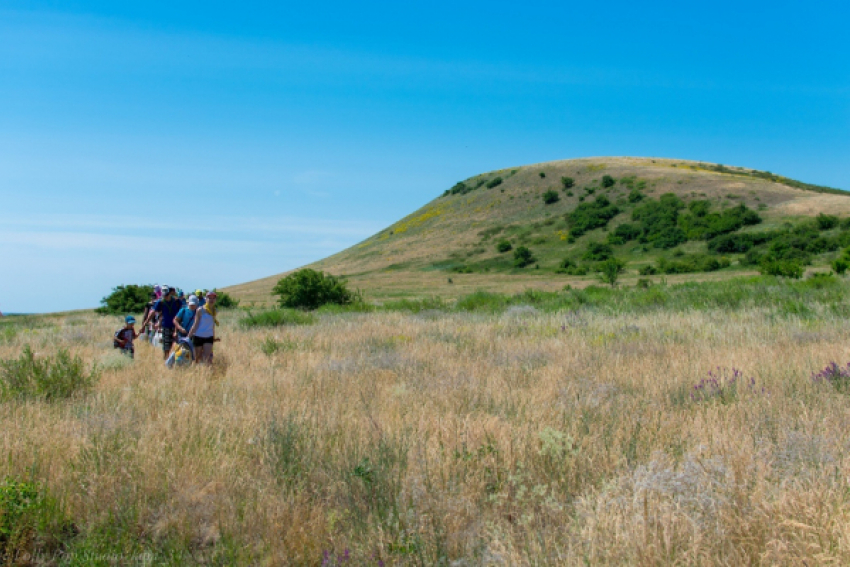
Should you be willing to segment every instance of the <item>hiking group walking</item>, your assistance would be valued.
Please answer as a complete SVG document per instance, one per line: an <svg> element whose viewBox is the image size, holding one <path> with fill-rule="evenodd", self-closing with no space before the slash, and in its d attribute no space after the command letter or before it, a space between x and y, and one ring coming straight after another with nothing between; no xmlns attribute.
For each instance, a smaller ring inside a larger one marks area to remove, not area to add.
<svg viewBox="0 0 850 567"><path fill-rule="evenodd" d="M186 297L182 291L167 285L162 286L156 285L151 296L151 300L146 304L139 332L135 328L136 319L131 315L125 316L125 326L114 334L114 346L133 359L135 351L134 340L140 337L155 346L162 344L163 358L168 366L196 363L211 363L213 359L213 348L215 341L215 328L218 324L216 303L217 295L215 291L198 290Z"/></svg>

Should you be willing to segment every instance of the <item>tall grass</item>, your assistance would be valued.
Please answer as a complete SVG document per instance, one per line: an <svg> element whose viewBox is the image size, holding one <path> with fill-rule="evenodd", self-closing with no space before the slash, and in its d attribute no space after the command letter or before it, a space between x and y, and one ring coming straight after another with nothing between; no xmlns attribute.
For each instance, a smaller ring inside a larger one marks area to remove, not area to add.
<svg viewBox="0 0 850 567"><path fill-rule="evenodd" d="M89 396L55 400L13 398L0 403L0 476L33 483L56 503L25 528L32 536L15 549L106 565L111 557L150 563L420 565L537 564L845 564L850 562L847 513L850 508L850 417L847 393L824 379L812 379L832 361L846 369L850 325L841 308L848 287L842 281L816 280L791 284L770 278L727 284L695 284L622 291L603 289L503 297L478 293L453 307L318 315L312 324L243 328L239 312L224 313L213 366L166 372L160 352L140 343L133 365L106 367ZM72 328L58 318L0 344L0 360L17 359L24 344L36 345L40 356L54 356L61 348L88 363L111 351L112 321L78 314Z"/></svg>

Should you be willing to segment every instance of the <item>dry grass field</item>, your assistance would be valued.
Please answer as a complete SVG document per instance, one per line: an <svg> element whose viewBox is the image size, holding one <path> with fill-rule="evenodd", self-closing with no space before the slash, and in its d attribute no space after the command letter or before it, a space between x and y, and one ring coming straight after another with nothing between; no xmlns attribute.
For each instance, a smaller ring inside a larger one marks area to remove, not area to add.
<svg viewBox="0 0 850 567"><path fill-rule="evenodd" d="M0 476L36 481L53 504L47 519L18 543L19 559L41 564L389 565L801 565L850 564L850 397L810 377L831 361L850 361L850 322L828 305L812 304L803 316L770 307L729 310L658 310L610 315L591 309L545 313L526 305L495 314L432 311L322 314L313 325L245 330L237 324L242 312L225 315L214 367L168 371L153 348L141 344L131 365L110 347L119 319L82 313L40 318L37 325L0 328L0 359L16 358L27 343L43 358L64 348L102 369L92 391L61 401L8 399L0 404ZM717 386L704 382L710 372L720 379Z"/></svg>

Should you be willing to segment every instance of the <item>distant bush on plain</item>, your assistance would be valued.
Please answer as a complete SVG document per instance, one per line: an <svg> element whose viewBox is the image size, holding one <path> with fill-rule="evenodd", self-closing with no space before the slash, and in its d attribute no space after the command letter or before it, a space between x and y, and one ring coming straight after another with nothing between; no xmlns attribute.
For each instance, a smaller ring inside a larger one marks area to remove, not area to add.
<svg viewBox="0 0 850 567"><path fill-rule="evenodd" d="M112 292L101 300L102 306L94 310L98 313L104 315L115 314L119 314L142 313L146 305L149 301L154 290L152 285L131 285L120 285L114 288Z"/></svg>
<svg viewBox="0 0 850 567"><path fill-rule="evenodd" d="M338 277L311 269L307 268L297 271L279 280L272 291L272 295L277 295L280 308L290 308L314 310L326 304L347 305L360 301L360 294L349 290L345 281Z"/></svg>

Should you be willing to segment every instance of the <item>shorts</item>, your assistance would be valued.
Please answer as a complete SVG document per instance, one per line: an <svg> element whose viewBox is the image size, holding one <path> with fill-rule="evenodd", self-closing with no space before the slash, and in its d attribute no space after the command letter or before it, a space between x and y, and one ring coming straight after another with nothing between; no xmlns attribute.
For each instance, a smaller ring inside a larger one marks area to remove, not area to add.
<svg viewBox="0 0 850 567"><path fill-rule="evenodd" d="M121 350L122 354L123 354L130 357L131 359L134 358L134 347L130 347L128 348L122 348Z"/></svg>
<svg viewBox="0 0 850 567"><path fill-rule="evenodd" d="M175 328L162 328L162 344L164 352L170 352L174 341L174 336Z"/></svg>
<svg viewBox="0 0 850 567"><path fill-rule="evenodd" d="M197 347L201 346L205 344L213 344L214 340L214 336L208 337L202 337L194 336L192 340L194 345L192 346Z"/></svg>

